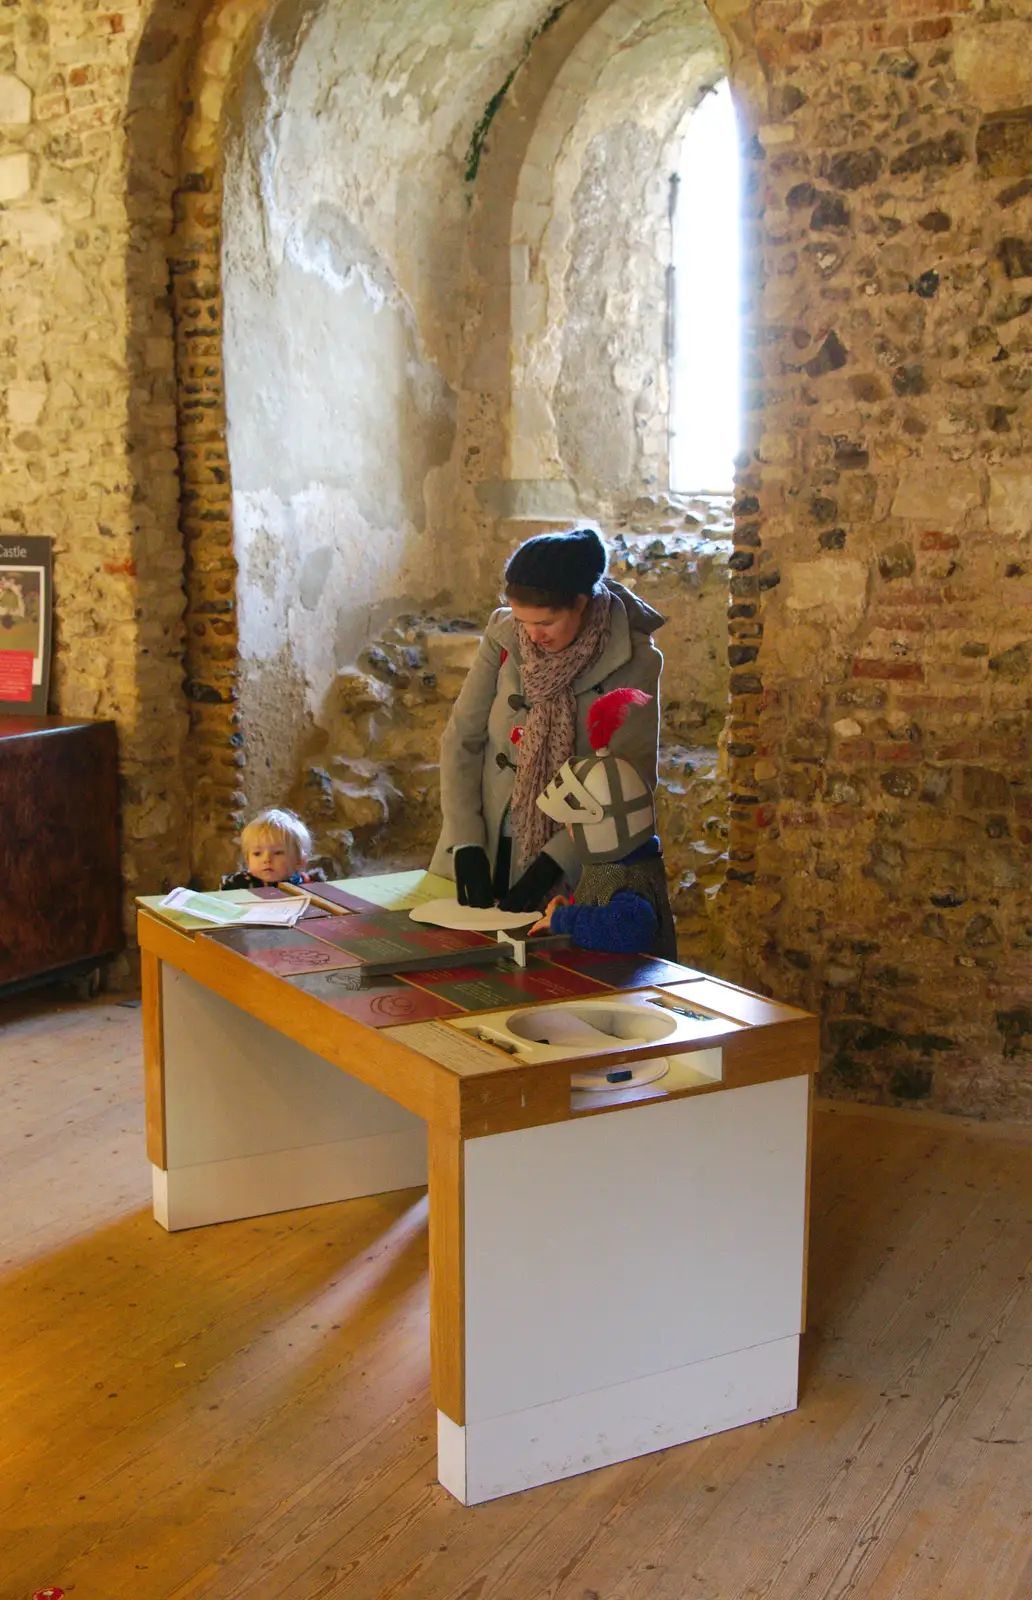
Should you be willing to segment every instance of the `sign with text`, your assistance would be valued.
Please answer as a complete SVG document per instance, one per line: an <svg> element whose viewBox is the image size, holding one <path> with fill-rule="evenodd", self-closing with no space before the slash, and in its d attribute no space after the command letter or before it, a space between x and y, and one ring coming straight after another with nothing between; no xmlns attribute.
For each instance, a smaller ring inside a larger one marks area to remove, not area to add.
<svg viewBox="0 0 1032 1600"><path fill-rule="evenodd" d="M47 714L52 638L52 567L50 538L37 536L0 535L0 713Z"/></svg>

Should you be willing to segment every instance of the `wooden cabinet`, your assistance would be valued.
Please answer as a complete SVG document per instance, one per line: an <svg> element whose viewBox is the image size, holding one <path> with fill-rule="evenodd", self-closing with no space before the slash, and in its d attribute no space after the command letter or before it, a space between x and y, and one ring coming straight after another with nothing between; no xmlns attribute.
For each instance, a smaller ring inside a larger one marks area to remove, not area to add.
<svg viewBox="0 0 1032 1600"><path fill-rule="evenodd" d="M28 981L69 966L114 955L122 946L118 805L117 735L114 723L0 715L0 987Z"/></svg>

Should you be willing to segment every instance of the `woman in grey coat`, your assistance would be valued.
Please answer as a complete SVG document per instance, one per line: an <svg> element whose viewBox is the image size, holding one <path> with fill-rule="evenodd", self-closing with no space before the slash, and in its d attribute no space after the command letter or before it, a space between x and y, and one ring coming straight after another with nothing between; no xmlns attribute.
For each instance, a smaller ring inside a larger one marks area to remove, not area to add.
<svg viewBox="0 0 1032 1600"><path fill-rule="evenodd" d="M605 577L607 554L594 530L543 534L521 544L505 568L505 594L509 604L493 613L443 736L441 748L442 832L430 869L455 878L459 903L486 907L497 900L507 911L540 909L563 876L575 882L579 869L570 837L536 807L535 800L568 758L591 755L586 714L599 696L617 687L640 688L653 698L650 706L615 734L612 751L633 764L653 791L657 780L660 656L650 637L665 619L623 586Z"/></svg>

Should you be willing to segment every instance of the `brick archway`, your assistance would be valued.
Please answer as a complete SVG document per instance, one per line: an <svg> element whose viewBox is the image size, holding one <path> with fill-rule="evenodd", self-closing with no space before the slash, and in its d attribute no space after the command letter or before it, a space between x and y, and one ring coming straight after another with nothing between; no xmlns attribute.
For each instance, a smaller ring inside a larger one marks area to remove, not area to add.
<svg viewBox="0 0 1032 1600"><path fill-rule="evenodd" d="M170 265L178 390L178 436L186 602L185 687L190 706L193 777L192 859L195 869L208 876L226 868L246 797L241 772L245 762L236 708L239 652L237 586L223 368L222 212L224 108L235 75L274 0L217 0L204 17L191 65L187 103L189 108L180 153Z"/></svg>
<svg viewBox="0 0 1032 1600"><path fill-rule="evenodd" d="M244 799L235 708L237 667L236 583L222 370L221 199L223 106L237 67L272 0L195 0L194 5L155 4L139 39L127 105L129 248L129 361L139 402L129 413L135 483L136 568L142 609L160 635L162 663L147 712L152 739L171 748L163 822L170 839L168 877L183 881L192 871L206 877L223 865ZM153 677L159 651L148 651Z"/></svg>

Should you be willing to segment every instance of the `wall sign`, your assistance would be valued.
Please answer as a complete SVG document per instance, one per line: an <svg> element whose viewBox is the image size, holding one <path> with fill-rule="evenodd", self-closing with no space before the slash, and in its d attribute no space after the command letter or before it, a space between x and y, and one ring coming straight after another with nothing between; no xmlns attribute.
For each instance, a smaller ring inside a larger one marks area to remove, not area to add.
<svg viewBox="0 0 1032 1600"><path fill-rule="evenodd" d="M48 537L0 535L0 713L47 714L52 639L52 545Z"/></svg>

